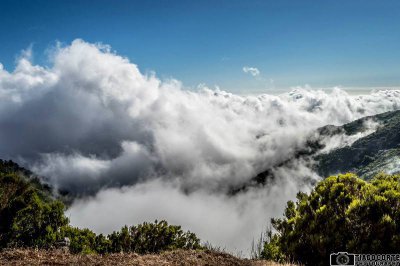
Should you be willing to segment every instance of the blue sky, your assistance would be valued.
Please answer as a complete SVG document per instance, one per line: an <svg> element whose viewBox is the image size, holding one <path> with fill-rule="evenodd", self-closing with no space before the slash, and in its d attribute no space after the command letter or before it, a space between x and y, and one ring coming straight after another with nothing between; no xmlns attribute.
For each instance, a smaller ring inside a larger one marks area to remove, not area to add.
<svg viewBox="0 0 400 266"><path fill-rule="evenodd" d="M286 88L308 84L314 87L329 87L333 86L356 87L400 86L400 1L235 1L110 1L76 1L0 0L0 62L9 70L13 69L17 55L32 44L35 63L44 64L46 58L45 51L57 41L67 44L77 37L89 42L101 42L111 45L114 50L138 65L143 72L155 71L160 78L173 77L182 81L186 87L195 87L202 82L210 86L217 85L227 91L266 90L273 88ZM257 68L261 73L256 77L242 71L245 66Z"/></svg>

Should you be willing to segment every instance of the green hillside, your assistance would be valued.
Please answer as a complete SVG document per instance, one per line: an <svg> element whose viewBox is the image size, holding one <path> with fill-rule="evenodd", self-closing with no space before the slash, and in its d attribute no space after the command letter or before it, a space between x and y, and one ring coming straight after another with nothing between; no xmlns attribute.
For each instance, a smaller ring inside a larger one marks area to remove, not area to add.
<svg viewBox="0 0 400 266"><path fill-rule="evenodd" d="M393 111L370 117L363 118L350 123L338 128L342 129L349 135L360 132L361 126L367 119L371 119L379 123L378 129L373 133L357 140L352 145L337 149L325 154L319 155L315 157L317 163L317 171L322 176L328 176L334 174L346 172L353 172L365 179L369 179L377 173L382 171L389 173L396 173L400 171L400 111Z"/></svg>

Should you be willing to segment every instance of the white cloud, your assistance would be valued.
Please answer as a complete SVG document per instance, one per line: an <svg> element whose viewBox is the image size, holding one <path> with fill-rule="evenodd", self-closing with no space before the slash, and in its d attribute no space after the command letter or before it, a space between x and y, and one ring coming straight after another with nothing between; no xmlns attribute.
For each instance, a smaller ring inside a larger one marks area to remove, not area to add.
<svg viewBox="0 0 400 266"><path fill-rule="evenodd" d="M250 240L261 232L269 217L281 215L285 202L293 198L299 189L307 190L318 177L299 160L284 168L276 166L291 157L295 151L303 146L307 136L317 128L329 124L341 124L365 116L400 108L400 90L377 91L369 95L353 96L339 89L330 92L300 88L281 95L238 96L227 92L205 88L195 91L184 90L178 80L161 81L154 75L145 75L127 59L110 52L110 47L75 40L70 46L56 48L52 57L53 66L49 68L34 65L26 58L21 58L15 70L10 73L0 67L0 158L16 160L46 176L53 185L82 195L83 199L74 203L69 211L72 223L108 232L121 226L157 218L165 218L197 233L204 239L232 249L247 249ZM272 170L276 179L266 187L248 190L233 196L227 196L229 190L244 184L257 174L266 169Z"/></svg>
<svg viewBox="0 0 400 266"><path fill-rule="evenodd" d="M185 230L189 230L196 233L203 241L207 240L216 245L235 253L241 252L248 254L253 238L258 237L271 218L283 212L286 201L277 199L294 198L300 188L307 191L307 186L302 187L295 179L281 179L275 184L265 189L254 189L233 197L222 194L209 193L200 189L188 194L183 193L178 185L158 179L134 186L120 189L111 189L103 190L90 200L81 200L76 202L68 211L74 226L89 227L98 232L109 233L120 228L123 224L136 224L145 221L153 221L157 219L165 219L174 224L181 224Z"/></svg>
<svg viewBox="0 0 400 266"><path fill-rule="evenodd" d="M260 72L258 68L254 67L252 67L244 66L242 69L244 73L248 73L250 74L254 77L259 76L260 74Z"/></svg>

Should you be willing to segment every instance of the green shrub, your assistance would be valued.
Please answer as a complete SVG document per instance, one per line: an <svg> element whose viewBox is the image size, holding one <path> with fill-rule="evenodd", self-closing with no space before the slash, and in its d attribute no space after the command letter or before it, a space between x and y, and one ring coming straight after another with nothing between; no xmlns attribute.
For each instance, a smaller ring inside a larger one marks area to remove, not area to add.
<svg viewBox="0 0 400 266"><path fill-rule="evenodd" d="M352 174L332 176L320 182L309 195L302 193L298 193L296 203L289 201L282 219L271 219L272 225L276 231L264 245L263 257L267 259L294 261L299 261L307 265L328 265L330 252L346 251L356 253L397 253L400 248L400 175L387 175L381 174L372 179L371 182L367 182Z"/></svg>
<svg viewBox="0 0 400 266"><path fill-rule="evenodd" d="M69 226L62 227L60 235L63 237L68 237L70 240L70 251L73 253L98 253L100 254L122 252L133 252L141 254L154 253L158 253L162 251L178 249L197 249L201 248L199 239L192 232L183 232L180 226L170 225L165 221L156 221L153 223L145 223L130 227L124 226L119 231L115 231L107 236L101 234L97 235L89 229L81 229Z"/></svg>
<svg viewBox="0 0 400 266"><path fill-rule="evenodd" d="M122 251L127 252L135 252L141 254L152 253L156 253L167 250L180 249L196 249L200 248L200 241L194 233L183 231L180 226L170 225L165 221L158 222L157 220L153 223L144 223L129 228L125 226L118 232L114 232L108 237L111 242L111 252L118 252Z"/></svg>
<svg viewBox="0 0 400 266"><path fill-rule="evenodd" d="M6 162L0 161L0 248L9 247L33 247L46 248L52 246L59 239L58 232L59 228L67 224L68 220L64 215L64 205L59 201L52 199L49 195L48 191L43 188L37 180L26 177L20 172L12 172L14 165L7 164Z"/></svg>
<svg viewBox="0 0 400 266"><path fill-rule="evenodd" d="M125 226L119 231L114 232L108 236L98 235L88 229L82 229L70 226L64 214L65 207L63 203L53 198L49 187L42 184L38 178L33 177L31 172L20 167L11 161L0 161L0 248L11 247L29 247L48 248L57 246L57 242L68 236L70 243L69 249L73 253L82 253L86 254L95 253L103 254L113 252L135 252L140 254L161 252L165 250L182 249L195 249L200 248L200 240L192 232L184 232L180 226L170 225L165 221L150 223L145 223L129 227Z"/></svg>
<svg viewBox="0 0 400 266"><path fill-rule="evenodd" d="M88 254L95 253L97 252L96 247L96 234L90 230L85 228L86 229L80 229L76 227L66 226L62 228L61 229L61 234L63 238L68 237L70 241L70 247L69 245L70 252L75 253L79 253Z"/></svg>

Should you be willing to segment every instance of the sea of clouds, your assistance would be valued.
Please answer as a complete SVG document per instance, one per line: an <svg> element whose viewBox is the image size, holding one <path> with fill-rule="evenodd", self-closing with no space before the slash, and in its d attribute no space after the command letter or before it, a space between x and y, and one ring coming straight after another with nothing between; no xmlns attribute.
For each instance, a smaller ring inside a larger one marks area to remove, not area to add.
<svg viewBox="0 0 400 266"><path fill-rule="evenodd" d="M46 67L32 64L28 53L20 57L14 70L10 73L0 65L0 158L14 160L44 176L54 188L67 190L78 197L67 211L73 225L90 228L97 232L108 233L123 226L158 219L166 219L194 232L203 240L230 250L248 252L252 239L258 237L268 224L269 218L282 215L287 200L293 199L299 190L308 191L319 177L299 159L279 168L280 163L292 158L294 153L303 147L309 135L319 127L329 124L340 125L361 117L398 109L400 105L400 90L375 91L367 95L353 96L340 89L328 91L299 88L280 95L243 96L205 87L200 88L196 91L185 89L178 80L160 80L153 73L144 74L129 60L114 53L109 46L76 40L66 46L59 45L50 53L51 67ZM274 176L263 188L255 186L235 194L229 193L235 188L240 188L265 169L270 169ZM330 141L330 148L342 145L346 139L337 137Z"/></svg>

